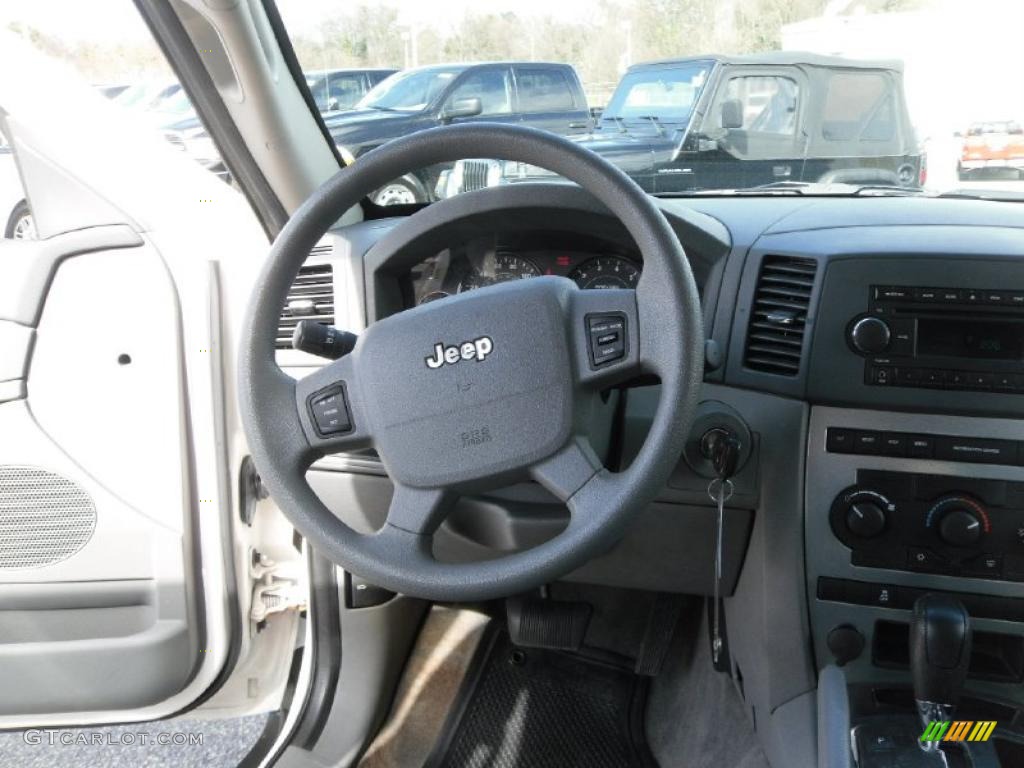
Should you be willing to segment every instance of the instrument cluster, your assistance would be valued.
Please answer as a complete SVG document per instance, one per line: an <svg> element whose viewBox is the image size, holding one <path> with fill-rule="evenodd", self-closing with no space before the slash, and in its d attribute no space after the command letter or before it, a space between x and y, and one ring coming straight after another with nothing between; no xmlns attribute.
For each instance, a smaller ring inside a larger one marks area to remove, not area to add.
<svg viewBox="0 0 1024 768"><path fill-rule="evenodd" d="M639 281L642 267L639 257L615 248L578 250L571 247L548 247L512 246L489 239L473 241L444 251L421 262L410 274L414 303L418 305L456 294L504 282L547 275L563 276L573 280L582 289L634 289Z"/></svg>

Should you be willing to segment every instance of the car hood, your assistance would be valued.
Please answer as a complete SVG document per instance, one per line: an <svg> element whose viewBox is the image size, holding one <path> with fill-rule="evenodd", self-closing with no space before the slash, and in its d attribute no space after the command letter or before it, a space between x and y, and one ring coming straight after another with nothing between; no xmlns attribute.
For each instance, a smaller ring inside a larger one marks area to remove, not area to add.
<svg viewBox="0 0 1024 768"><path fill-rule="evenodd" d="M604 154L631 151L647 151L659 146L674 146L678 140L678 134L666 129L666 136L659 136L655 131L645 132L638 132L634 131L621 132L613 126L609 126L578 137L574 137L574 141L599 154Z"/></svg>
<svg viewBox="0 0 1024 768"><path fill-rule="evenodd" d="M336 143L343 142L359 146L374 146L385 141L402 135L411 130L423 113L396 112L381 110L358 110L345 113L324 122Z"/></svg>

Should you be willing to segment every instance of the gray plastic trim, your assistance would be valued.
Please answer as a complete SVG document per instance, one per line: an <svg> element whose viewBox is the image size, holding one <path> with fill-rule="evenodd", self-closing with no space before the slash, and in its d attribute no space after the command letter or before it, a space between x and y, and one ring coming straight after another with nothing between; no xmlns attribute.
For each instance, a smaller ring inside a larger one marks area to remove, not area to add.
<svg viewBox="0 0 1024 768"><path fill-rule="evenodd" d="M845 673L836 665L828 665L820 672L817 693L818 751L818 768L851 768L850 710Z"/></svg>
<svg viewBox="0 0 1024 768"><path fill-rule="evenodd" d="M51 280L60 262L67 258L86 253L112 249L137 247L143 244L142 238L127 225L111 225L81 229L44 240L25 241L5 240L0 243L0 320L7 320L33 327L37 325Z"/></svg>

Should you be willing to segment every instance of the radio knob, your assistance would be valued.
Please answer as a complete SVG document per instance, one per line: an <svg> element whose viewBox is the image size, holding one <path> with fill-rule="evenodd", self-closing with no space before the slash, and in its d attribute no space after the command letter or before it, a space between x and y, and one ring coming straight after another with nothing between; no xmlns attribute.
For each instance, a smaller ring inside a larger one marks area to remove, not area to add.
<svg viewBox="0 0 1024 768"><path fill-rule="evenodd" d="M856 321L850 329L849 334L850 343L860 354L871 355L883 352L888 348L891 337L891 332L888 324L882 319L875 317L865 317Z"/></svg>
<svg viewBox="0 0 1024 768"><path fill-rule="evenodd" d="M880 505L871 501L858 501L850 505L846 515L846 526L851 533L861 538L871 538L876 536L884 530L886 523L886 514Z"/></svg>
<svg viewBox="0 0 1024 768"><path fill-rule="evenodd" d="M958 508L947 513L942 519L939 525L939 536L944 542L953 546L967 548L977 543L981 536L983 527L982 521L974 514L966 509Z"/></svg>

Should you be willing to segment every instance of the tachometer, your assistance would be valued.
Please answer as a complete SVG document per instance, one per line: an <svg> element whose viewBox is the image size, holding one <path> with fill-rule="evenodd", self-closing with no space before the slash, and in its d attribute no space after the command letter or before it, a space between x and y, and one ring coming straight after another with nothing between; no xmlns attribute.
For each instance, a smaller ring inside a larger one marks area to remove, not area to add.
<svg viewBox="0 0 1024 768"><path fill-rule="evenodd" d="M539 268L527 259L515 254L507 252L488 253L461 279L458 290L462 292L512 280L536 277L542 274Z"/></svg>
<svg viewBox="0 0 1024 768"><path fill-rule="evenodd" d="M581 289L604 289L613 288L624 289L635 288L640 277L640 269L636 264L624 258L616 256L602 256L593 258L585 262L570 273L569 278L575 281Z"/></svg>

